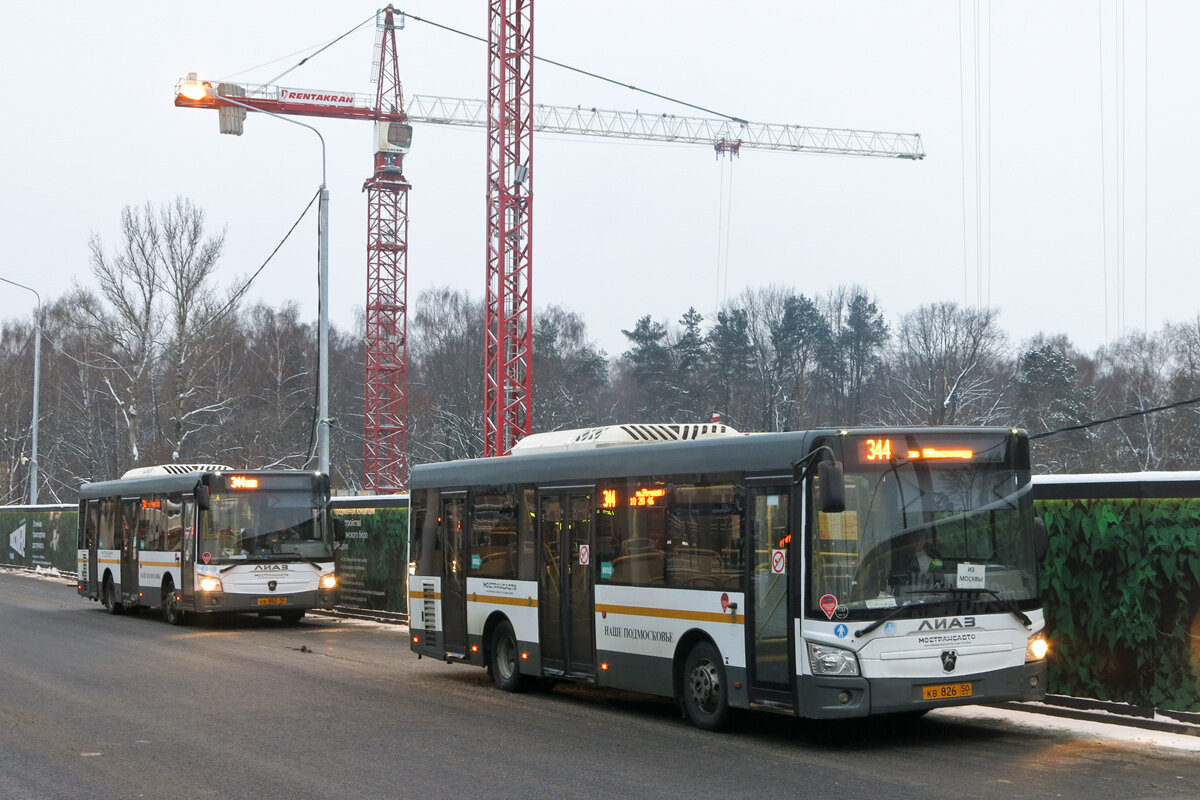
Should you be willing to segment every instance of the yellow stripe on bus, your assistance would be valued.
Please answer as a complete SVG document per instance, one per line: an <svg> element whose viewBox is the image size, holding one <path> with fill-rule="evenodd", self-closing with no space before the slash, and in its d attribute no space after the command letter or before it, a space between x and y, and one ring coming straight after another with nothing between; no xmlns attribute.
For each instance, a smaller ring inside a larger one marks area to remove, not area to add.
<svg viewBox="0 0 1200 800"><path fill-rule="evenodd" d="M168 562L159 562L143 560L139 562L141 566L152 567L174 567L179 566L179 563L174 561Z"/></svg>
<svg viewBox="0 0 1200 800"><path fill-rule="evenodd" d="M508 605L530 607L538 607L538 601L531 597L520 598L518 597L496 596L472 594L467 597L470 602L488 603L504 605Z"/></svg>
<svg viewBox="0 0 1200 800"><path fill-rule="evenodd" d="M705 612L632 606L607 605L597 604L594 611L609 614L615 614L709 622L721 622L739 624L744 624L744 615L713 612Z"/></svg>
<svg viewBox="0 0 1200 800"><path fill-rule="evenodd" d="M427 599L440 600L442 595L438 592L410 591L410 597L414 599Z"/></svg>

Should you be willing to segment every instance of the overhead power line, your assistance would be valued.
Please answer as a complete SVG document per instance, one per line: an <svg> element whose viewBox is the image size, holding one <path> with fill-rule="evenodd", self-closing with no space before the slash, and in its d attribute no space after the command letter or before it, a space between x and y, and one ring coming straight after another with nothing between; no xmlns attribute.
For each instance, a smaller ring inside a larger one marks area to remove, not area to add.
<svg viewBox="0 0 1200 800"><path fill-rule="evenodd" d="M1193 404L1200 403L1200 397L1194 397L1147 409L1139 409L1126 412L1122 414L1102 419L1092 420L1087 422L1035 434L1028 437L1032 440L1072 431L1081 430L1113 422L1142 416Z"/></svg>

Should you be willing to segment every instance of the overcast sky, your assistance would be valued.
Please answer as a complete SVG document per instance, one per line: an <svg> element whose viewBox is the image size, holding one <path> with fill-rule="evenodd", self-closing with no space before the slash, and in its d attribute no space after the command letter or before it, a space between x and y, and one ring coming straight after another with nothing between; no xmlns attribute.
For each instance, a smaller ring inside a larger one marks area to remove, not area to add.
<svg viewBox="0 0 1200 800"><path fill-rule="evenodd" d="M534 308L557 304L585 313L594 342L614 356L628 348L621 331L643 314L674 323L691 305L710 319L719 303L751 288L780 283L812 296L855 283L877 296L890 321L924 303L943 301L996 306L1015 344L1039 331L1065 334L1089 352L1124 330L1196 319L1199 174L1197 155L1200 2L1118 2L1030 2L571 2L540 0L534 17L537 54L725 113L757 121L920 133L928 156L917 161L745 151L734 161L720 161L705 147L557 136L535 138ZM122 205L189 198L205 210L210 228L228 230L221 278L231 284L259 268L321 182L319 146L310 131L252 114L241 137L218 135L216 113L173 107L175 81L190 71L210 79L263 82L374 14L369 3L116 2L82 4L7 3L0 38L5 105L1 276L30 284L50 301L78 282L89 287L87 236L94 231L115 248ZM482 129L417 126L404 171L410 181L409 300L433 285L484 294L486 143ZM349 328L365 300L365 180L371 173L370 125L358 122L305 120L319 126L327 142L331 204L331 311L336 324ZM397 36L405 94L484 98L487 70L484 45L412 20ZM536 103L684 114L688 109L539 63L534 73ZM278 82L285 86L369 93L374 32L369 24ZM253 286L252 296L275 304L293 298L315 316L316 222L313 213ZM412 0L399 8L486 37L487 2ZM0 319L28 315L32 296L8 286L0 287Z"/></svg>

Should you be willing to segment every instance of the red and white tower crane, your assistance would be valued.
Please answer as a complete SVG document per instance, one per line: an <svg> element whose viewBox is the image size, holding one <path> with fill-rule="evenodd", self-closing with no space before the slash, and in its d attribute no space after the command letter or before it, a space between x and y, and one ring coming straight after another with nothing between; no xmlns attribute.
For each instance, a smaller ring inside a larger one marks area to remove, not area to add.
<svg viewBox="0 0 1200 800"><path fill-rule="evenodd" d="M403 174L403 158L411 142L411 127L406 122L396 49L394 8L389 4L377 17L377 91L373 98L349 93L220 83L215 94L207 93L196 99L177 91L175 105L183 107L220 109L221 132L240 135L246 109L284 115L368 120L375 123L374 171L363 187L368 194L364 454L364 484L369 490L386 493L399 491L406 483L407 279L408 183ZM184 82L205 83L192 75ZM223 97L236 98L236 105L223 101Z"/></svg>
<svg viewBox="0 0 1200 800"><path fill-rule="evenodd" d="M393 6L382 9L378 22L378 84L375 96L261 85L219 84L218 95L193 100L177 93L176 106L220 109L222 133L241 133L242 107L277 114L371 120L377 128L374 173L363 186L368 193L366 405L364 483L372 491L389 492L402 488L406 477L407 253L407 184L401 163L411 141L411 122L487 128L487 182L488 196L486 289L484 455L502 455L532 429L532 305L533 133L539 131L712 146L718 154L739 155L741 148L918 160L925 156L919 134L828 128L716 118L533 104L533 0L489 0L489 67L487 100L412 95L405 106L398 73ZM237 98L237 106L221 101L221 96Z"/></svg>
<svg viewBox="0 0 1200 800"><path fill-rule="evenodd" d="M488 146L487 183L488 200L485 314L484 457L506 455L517 440L532 432L532 316L533 130L533 0L489 0L489 53L487 142Z"/></svg>

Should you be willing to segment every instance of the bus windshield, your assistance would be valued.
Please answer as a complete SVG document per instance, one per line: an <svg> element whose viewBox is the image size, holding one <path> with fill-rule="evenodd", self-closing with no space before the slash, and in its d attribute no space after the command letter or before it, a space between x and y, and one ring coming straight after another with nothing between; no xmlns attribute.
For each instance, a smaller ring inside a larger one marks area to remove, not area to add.
<svg viewBox="0 0 1200 800"><path fill-rule="evenodd" d="M295 490L276 490L250 493L214 493L210 499L210 510L201 513L201 527L198 545L200 558L206 564L252 559L293 558L328 559L333 556L325 539L321 511L311 491Z"/></svg>
<svg viewBox="0 0 1200 800"><path fill-rule="evenodd" d="M994 608L1035 608L1037 584L1032 527L1032 498L1029 473L1004 460L912 460L899 458L880 465L846 465L846 511L836 514L818 513L811 548L812 575L808 614L822 618L835 610L838 618L873 619L909 604L925 609L917 615L971 613ZM954 603L953 610L929 608L937 603Z"/></svg>

